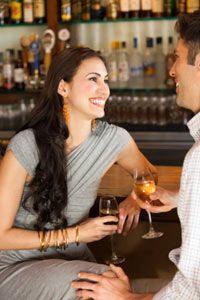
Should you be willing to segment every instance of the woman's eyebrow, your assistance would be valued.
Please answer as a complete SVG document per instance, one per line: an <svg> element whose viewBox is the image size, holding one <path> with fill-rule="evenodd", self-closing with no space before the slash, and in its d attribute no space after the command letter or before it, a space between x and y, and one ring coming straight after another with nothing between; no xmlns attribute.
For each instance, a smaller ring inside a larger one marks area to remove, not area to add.
<svg viewBox="0 0 200 300"><path fill-rule="evenodd" d="M99 77L101 77L101 74L100 74L96 72L91 72L89 73L85 76L91 75L95 75ZM105 77L108 77L108 74L106 74Z"/></svg>

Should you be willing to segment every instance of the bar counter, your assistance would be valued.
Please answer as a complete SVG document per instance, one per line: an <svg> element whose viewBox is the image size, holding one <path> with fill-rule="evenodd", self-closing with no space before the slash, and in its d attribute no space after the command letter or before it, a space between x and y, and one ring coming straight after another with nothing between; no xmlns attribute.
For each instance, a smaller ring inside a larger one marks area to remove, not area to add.
<svg viewBox="0 0 200 300"><path fill-rule="evenodd" d="M126 172L126 171L116 164L109 169L102 179L99 189L98 193L99 195L104 194L112 194L116 196L117 197L125 197L132 191L133 187L133 180L130 174ZM178 166L156 166L156 167L158 171L158 185L162 186L164 188L172 190L175 190L179 188L180 178L182 167Z"/></svg>

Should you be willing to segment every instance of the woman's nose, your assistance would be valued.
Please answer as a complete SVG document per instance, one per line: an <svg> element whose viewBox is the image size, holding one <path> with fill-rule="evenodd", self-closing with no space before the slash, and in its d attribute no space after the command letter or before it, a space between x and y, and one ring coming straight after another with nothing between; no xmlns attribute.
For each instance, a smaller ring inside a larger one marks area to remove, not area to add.
<svg viewBox="0 0 200 300"><path fill-rule="evenodd" d="M104 82L102 82L99 86L99 90L104 94L109 95L110 94L110 90L108 84Z"/></svg>

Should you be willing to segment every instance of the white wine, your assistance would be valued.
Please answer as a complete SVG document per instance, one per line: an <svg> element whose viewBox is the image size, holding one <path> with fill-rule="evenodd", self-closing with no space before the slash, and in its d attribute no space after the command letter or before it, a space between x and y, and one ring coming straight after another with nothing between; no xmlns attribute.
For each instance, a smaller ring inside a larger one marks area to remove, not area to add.
<svg viewBox="0 0 200 300"><path fill-rule="evenodd" d="M118 210L114 209L100 209L99 215L102 217L107 216L114 216L119 217L119 213ZM116 221L111 221L113 222L107 222L104 224L111 225L117 225L118 223L118 221L114 222Z"/></svg>
<svg viewBox="0 0 200 300"><path fill-rule="evenodd" d="M151 194L156 191L155 182L152 180L139 180L134 183L134 190L136 194L141 200L151 202L151 199L149 198L150 194Z"/></svg>

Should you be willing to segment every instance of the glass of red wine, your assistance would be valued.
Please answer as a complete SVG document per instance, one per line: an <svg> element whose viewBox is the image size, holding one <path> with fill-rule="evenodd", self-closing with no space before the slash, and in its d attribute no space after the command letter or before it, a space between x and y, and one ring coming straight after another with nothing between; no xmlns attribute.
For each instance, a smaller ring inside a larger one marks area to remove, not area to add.
<svg viewBox="0 0 200 300"><path fill-rule="evenodd" d="M117 201L115 197L111 195L100 196L99 209L99 215L102 216L109 216L107 215L115 216L119 217L119 210ZM114 235L113 233L110 237L111 245L111 257L106 260L105 263L108 264L112 263L113 264L117 265L123 263L125 260L125 258L117 255L115 249L114 239ZM116 225L116 222L108 222L105 224L112 225Z"/></svg>

